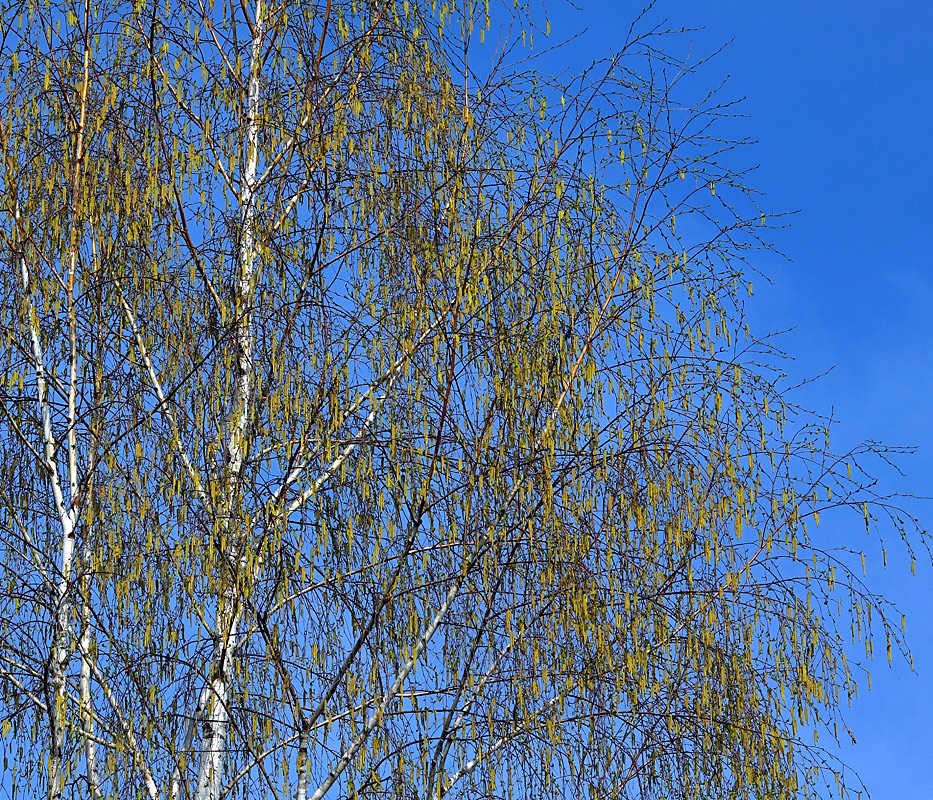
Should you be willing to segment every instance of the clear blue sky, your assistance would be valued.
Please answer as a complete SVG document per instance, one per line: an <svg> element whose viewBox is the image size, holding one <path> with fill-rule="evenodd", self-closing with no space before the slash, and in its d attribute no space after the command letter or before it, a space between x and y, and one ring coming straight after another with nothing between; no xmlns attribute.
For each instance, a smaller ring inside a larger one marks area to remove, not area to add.
<svg viewBox="0 0 933 800"><path fill-rule="evenodd" d="M782 342L795 359L788 371L800 379L834 367L829 375L805 391L807 405L840 418L834 442L838 450L867 438L919 447L919 453L902 460L907 478L886 477L888 486L922 495L933 496L933 308L933 212L933 75L928 38L933 25L933 5L919 2L870 3L858 0L786 0L780 3L756 3L745 0L658 0L652 19L667 19L672 26L706 27L689 35L696 53L707 54L732 38L732 44L705 68L710 84L729 75L725 96L746 98L742 110L749 118L735 122L730 132L758 140L744 158L761 165L753 184L766 193L765 205L772 210L799 211L775 242L793 261L767 255L758 262L774 283L767 287L756 281L756 296L748 311L758 333L797 326ZM912 579L903 559L891 558L885 573L876 547L869 551L869 578L906 613L917 675L901 664L889 670L883 652L872 670L873 691L861 694L848 717L859 743L842 747L842 756L861 774L875 800L933 797L933 569L924 561ZM619 46L639 5L618 0L581 0L579 12L551 1L555 34L589 29L569 47L581 63ZM933 502L909 505L929 523L933 520Z"/></svg>

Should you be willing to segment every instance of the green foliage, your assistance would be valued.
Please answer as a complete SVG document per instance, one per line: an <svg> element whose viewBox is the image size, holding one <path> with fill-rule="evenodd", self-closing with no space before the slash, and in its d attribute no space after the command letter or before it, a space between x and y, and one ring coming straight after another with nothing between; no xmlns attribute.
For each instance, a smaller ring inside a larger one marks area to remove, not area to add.
<svg viewBox="0 0 933 800"><path fill-rule="evenodd" d="M845 773L816 743L819 730L835 735L859 674L840 626L871 648L873 633L904 649L888 607L816 533L820 513L849 507L869 528L877 515L905 534L905 524L863 469L876 446L833 456L823 421L791 406L772 346L747 331L742 308L764 217L714 127L725 106L682 107L678 82L689 70L657 49L657 36L632 33L619 53L563 85L529 69L525 56L538 20L511 5L315 0L275 5L115 2L91 6L30 0L5 9L0 104L1 301L0 703L12 796L389 797L794 798L844 786Z"/></svg>

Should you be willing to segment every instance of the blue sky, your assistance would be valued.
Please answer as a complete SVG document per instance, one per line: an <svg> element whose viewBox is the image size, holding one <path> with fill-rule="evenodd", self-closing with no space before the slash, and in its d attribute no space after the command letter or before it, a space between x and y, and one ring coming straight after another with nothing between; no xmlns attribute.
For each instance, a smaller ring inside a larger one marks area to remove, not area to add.
<svg viewBox="0 0 933 800"><path fill-rule="evenodd" d="M651 18L668 20L672 27L704 27L687 35L699 55L734 41L704 69L710 85L729 75L725 97L746 98L741 109L749 118L732 122L730 133L758 140L743 157L761 165L752 183L766 193L765 205L775 211L799 211L775 242L791 261L766 253L756 262L774 283L764 287L759 279L749 316L757 333L794 327L781 341L794 360L787 368L794 379L833 370L801 395L809 407L836 415L835 447L842 450L868 437L920 450L900 461L907 476L883 475L887 487L933 497L933 417L928 406L933 390L933 276L930 262L933 207L933 73L926 39L933 23L933 4L785 0L781 3L752 3L745 0L658 0ZM922 560L913 578L895 541L890 541L888 570L883 571L877 545L868 550L870 579L905 612L917 675L900 663L890 670L882 653L872 670L873 691L861 694L848 717L859 743L842 747L843 758L860 773L875 800L933 796L933 629L933 568ZM552 3L555 35L589 29L569 47L582 63L621 44L638 4L607 0L582 0L580 11ZM908 504L929 523L933 516L933 502Z"/></svg>

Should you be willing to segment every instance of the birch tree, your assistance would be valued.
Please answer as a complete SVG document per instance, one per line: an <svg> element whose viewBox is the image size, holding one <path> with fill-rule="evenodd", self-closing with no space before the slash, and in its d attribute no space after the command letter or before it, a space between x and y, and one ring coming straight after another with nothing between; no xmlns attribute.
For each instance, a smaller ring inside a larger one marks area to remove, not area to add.
<svg viewBox="0 0 933 800"><path fill-rule="evenodd" d="M4 5L0 94L1 527L0 694L5 790L11 797L280 798L797 798L845 787L848 775L816 737L846 735L842 709L865 679L848 639L903 650L902 633L888 606L819 534L819 514L853 512L854 530L911 527L868 475L876 445L834 455L824 421L793 406L775 349L747 329L742 311L767 220L715 124L729 106L683 104L688 67L661 51L657 31L631 31L618 52L563 81L533 71L548 23L512 4L369 0L23 1Z"/></svg>

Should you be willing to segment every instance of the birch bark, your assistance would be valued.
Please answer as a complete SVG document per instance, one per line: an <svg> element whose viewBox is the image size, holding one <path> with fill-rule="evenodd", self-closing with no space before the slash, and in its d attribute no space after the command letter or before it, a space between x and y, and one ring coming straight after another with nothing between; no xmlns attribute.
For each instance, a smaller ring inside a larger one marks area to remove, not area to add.
<svg viewBox="0 0 933 800"><path fill-rule="evenodd" d="M242 612L239 583L247 553L248 528L240 512L241 476L246 454L248 425L250 421L254 366L253 361L254 339L252 312L256 253L255 231L261 70L264 26L262 1L257 0L251 42L243 159L240 186L238 273L234 294L235 356L235 378L231 425L227 448L223 485L222 514L221 590L217 605L215 632L218 643L208 677L210 684L210 696L203 714L201 752L195 796L196 800L219 800L221 790L229 727L230 682L234 648Z"/></svg>
<svg viewBox="0 0 933 800"><path fill-rule="evenodd" d="M64 709L66 698L65 681L69 657L68 634L71 609L69 597L75 546L74 536L75 514L65 499L57 458L57 444L53 431L43 348L41 343L38 318L32 296L32 282L25 259L20 259L20 273L29 319L32 362L36 383L37 399L40 410L44 466L47 472L54 506L61 526L61 552L55 596L56 604L51 659L50 681L52 705L48 710L51 728L48 781L48 796L53 800L61 797L63 790L63 755L65 738Z"/></svg>

